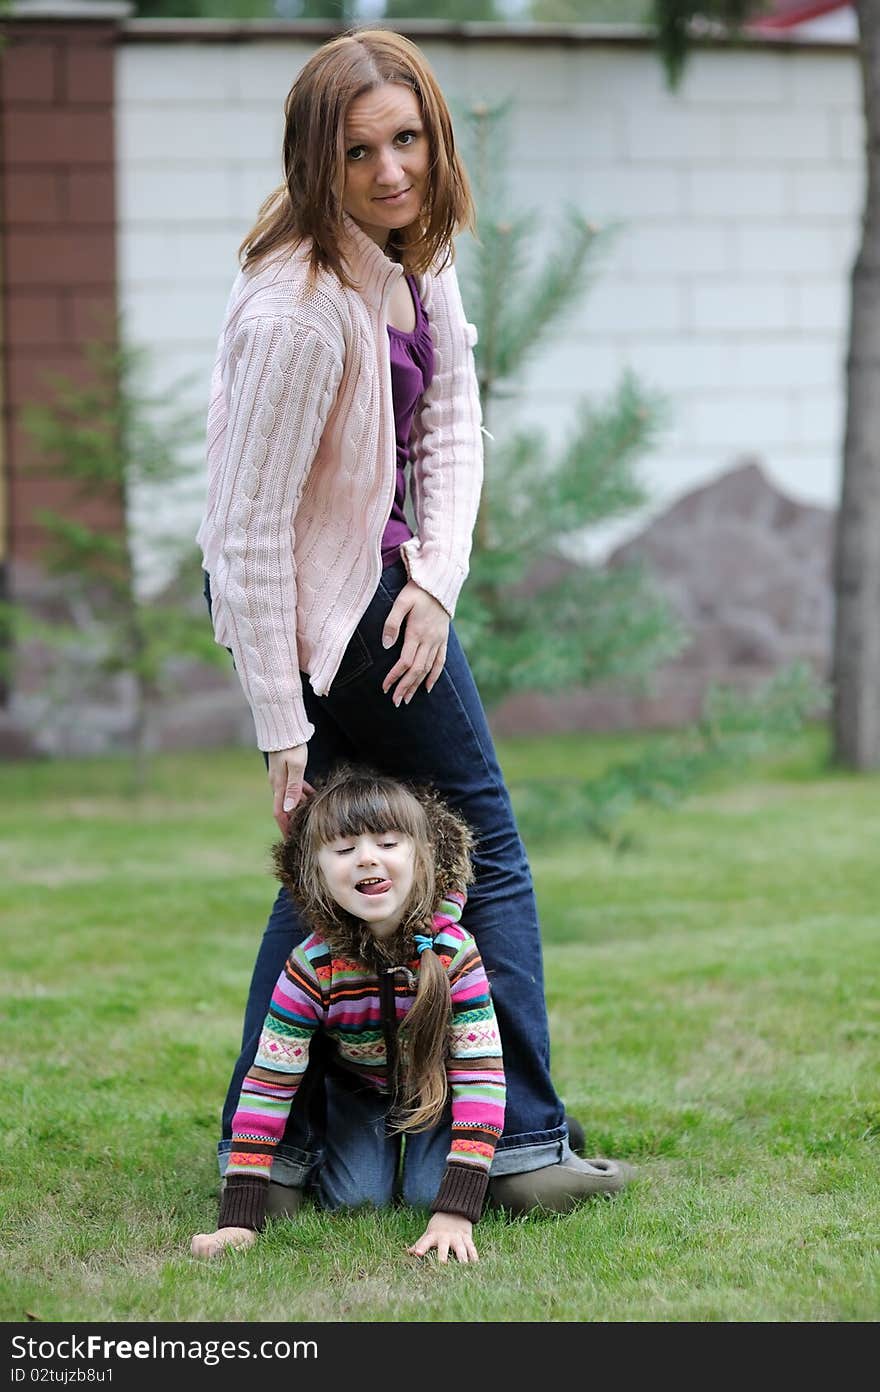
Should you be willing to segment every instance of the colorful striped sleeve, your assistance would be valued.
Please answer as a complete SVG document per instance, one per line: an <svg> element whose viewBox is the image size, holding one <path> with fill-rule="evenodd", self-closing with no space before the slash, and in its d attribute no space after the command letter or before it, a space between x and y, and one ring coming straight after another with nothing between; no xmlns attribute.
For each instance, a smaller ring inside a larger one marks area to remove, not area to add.
<svg viewBox="0 0 880 1392"><path fill-rule="evenodd" d="M307 1066L311 1037L324 1021L325 1008L320 982L322 973L329 965L329 953L323 943L315 934L295 949L280 975L273 992L252 1067L244 1079L238 1105L232 1124L232 1139L218 1225L259 1228L263 1225L266 1193L274 1151L283 1136L290 1109Z"/></svg>
<svg viewBox="0 0 880 1392"><path fill-rule="evenodd" d="M460 1213L476 1222L481 1213L496 1145L504 1127L505 1083L500 1036L486 973L474 939L448 917L435 936L435 950L444 957L451 952L448 968L452 1007L447 1075L452 1101L452 1137L446 1172L431 1210Z"/></svg>

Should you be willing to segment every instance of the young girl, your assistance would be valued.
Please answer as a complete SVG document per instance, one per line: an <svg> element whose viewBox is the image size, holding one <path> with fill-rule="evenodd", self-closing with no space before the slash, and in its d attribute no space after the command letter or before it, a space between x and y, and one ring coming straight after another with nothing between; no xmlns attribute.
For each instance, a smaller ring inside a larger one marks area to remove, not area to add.
<svg viewBox="0 0 880 1392"><path fill-rule="evenodd" d="M308 1063L310 1042L319 1030L327 1041L325 1153L311 1184L324 1209L388 1205L395 1198L433 1210L424 1234L408 1251L420 1256L435 1248L442 1263L451 1251L461 1263L478 1260L471 1229L481 1212L496 1144L503 1128L505 1087L499 1035L486 975L474 940L459 922L471 873L471 835L464 822L432 796L414 794L392 778L344 769L294 812L286 841L275 848L276 871L305 916L311 932L290 956L274 990L254 1062L244 1081L236 1115L217 1232L193 1237L192 1254L210 1258L229 1246L249 1246L264 1223L273 1155Z"/></svg>

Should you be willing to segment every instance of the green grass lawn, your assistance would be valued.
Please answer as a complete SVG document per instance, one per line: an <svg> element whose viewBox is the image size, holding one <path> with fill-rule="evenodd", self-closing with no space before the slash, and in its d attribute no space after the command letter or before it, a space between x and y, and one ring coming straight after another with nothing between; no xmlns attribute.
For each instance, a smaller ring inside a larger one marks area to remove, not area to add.
<svg viewBox="0 0 880 1392"><path fill-rule="evenodd" d="M568 1106L586 1125L592 1153L622 1156L639 1165L640 1179L618 1200L593 1202L571 1216L507 1222L491 1214L478 1227L479 1266L444 1268L408 1257L403 1248L422 1231L420 1216L406 1211L328 1217L310 1211L298 1224L275 1224L253 1249L208 1266L188 1257L189 1235L215 1226L215 1131L227 1074L235 1055L248 978L271 896L267 851L274 830L260 764L248 750L158 759L151 792L134 802L126 796L124 765L111 760L2 766L3 1023L0 1320L57 1320L871 1320L880 1316L880 964L877 860L880 780L828 774L822 735L814 731L782 758L738 778L727 773L676 811L649 809L631 820L635 848L622 854L579 836L531 847L544 930L556 1080ZM514 790L533 773L570 778L633 749L635 740L566 737L504 744L501 755Z"/></svg>

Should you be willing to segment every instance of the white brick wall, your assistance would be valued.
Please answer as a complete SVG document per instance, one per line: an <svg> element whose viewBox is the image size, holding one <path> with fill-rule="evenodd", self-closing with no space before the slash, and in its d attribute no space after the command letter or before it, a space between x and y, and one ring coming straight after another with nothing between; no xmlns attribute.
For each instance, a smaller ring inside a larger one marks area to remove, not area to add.
<svg viewBox="0 0 880 1392"><path fill-rule="evenodd" d="M726 162L715 168L691 168L685 173L686 204L685 211L690 218L722 218L729 222L740 219L782 218L791 211L790 176L775 169L770 170L733 168ZM655 174L654 179L666 179L669 175ZM804 183L811 183L809 175Z"/></svg>
<svg viewBox="0 0 880 1392"><path fill-rule="evenodd" d="M688 65L681 88L682 101L689 107L701 110L717 107L731 108L736 111L748 108L775 108L781 110L793 99L792 66L789 54L758 51L733 53L713 51L700 54L700 62Z"/></svg>
<svg viewBox="0 0 880 1392"><path fill-rule="evenodd" d="M241 107L213 99L199 103L188 100L185 105L175 106L170 100L157 109L151 107L121 106L118 132L124 148L137 150L139 160L148 163L166 163L173 167L183 164L221 169L224 163L245 163L254 156L265 157L274 150L280 150L283 131L283 117L280 111L266 105L259 107Z"/></svg>
<svg viewBox="0 0 880 1392"><path fill-rule="evenodd" d="M692 288L693 298L693 326L696 333L733 332L749 334L770 331L784 331L792 327L792 316L786 287L779 279L766 281L759 296L744 297L736 284L727 282L695 284Z"/></svg>
<svg viewBox="0 0 880 1392"><path fill-rule="evenodd" d="M765 166L772 164L818 165L834 159L834 137L837 115L821 108L821 88L817 93L817 104L812 108L787 111L740 110L732 117L729 127L730 142L727 154L736 164ZM815 55L804 55L802 61L809 56L815 62Z"/></svg>
<svg viewBox="0 0 880 1392"><path fill-rule="evenodd" d="M727 117L719 110L704 110L695 121L692 107L682 106L666 109L659 107L651 112L650 119L646 121L644 108L637 106L624 112L624 155L628 162L638 165L652 165L684 162L688 164L715 164L724 157Z"/></svg>
<svg viewBox="0 0 880 1392"><path fill-rule="evenodd" d="M843 276L835 279L804 280L796 286L797 305L796 326L806 332L830 332L841 341L848 328L850 304L849 288Z"/></svg>
<svg viewBox="0 0 880 1392"><path fill-rule="evenodd" d="M740 393L726 391L715 395L709 392L681 397L677 414L677 432L682 441L698 445L711 454L733 448L743 452L754 451L754 440L758 434L767 447L787 447L797 428L797 410L791 394L765 391Z"/></svg>
<svg viewBox="0 0 880 1392"><path fill-rule="evenodd" d="M842 394L827 390L818 390L810 395L799 396L797 402L796 439L809 449L822 448L838 449L842 444L844 425L844 404Z"/></svg>
<svg viewBox="0 0 880 1392"><path fill-rule="evenodd" d="M850 225L860 212L857 195L860 190L849 169L842 170L838 167L829 167L818 171L814 169L794 171L792 176L793 206L791 210L796 217L840 219Z"/></svg>
<svg viewBox="0 0 880 1392"><path fill-rule="evenodd" d="M627 254L626 271L630 276L656 279L660 274L673 278L693 278L722 275L726 278L734 272L733 244L729 228L720 220L692 222L683 219L675 222L629 222L624 234L624 242Z"/></svg>
<svg viewBox="0 0 880 1392"><path fill-rule="evenodd" d="M669 398L669 425L643 469L658 505L726 467L741 453L756 453L781 483L799 496L832 503L838 486L849 275L861 209L863 132L857 60L852 50L714 51L695 54L678 94L668 93L655 52L626 46L524 45L500 39L491 45L432 42L423 45L455 110L478 100L513 99L506 144L511 201L536 213L535 260L552 241L557 210L572 201L599 224L619 224L599 255L594 287L549 340L492 423L497 433L518 423L536 424L560 439L570 427L575 397L605 394L628 364ZM300 41L131 44L117 52L120 286L131 335L154 350L154 380L164 387L196 374L185 395L203 412L209 368L240 241L263 198L279 181L283 98L311 48ZM196 503L169 500L184 529L196 525Z"/></svg>

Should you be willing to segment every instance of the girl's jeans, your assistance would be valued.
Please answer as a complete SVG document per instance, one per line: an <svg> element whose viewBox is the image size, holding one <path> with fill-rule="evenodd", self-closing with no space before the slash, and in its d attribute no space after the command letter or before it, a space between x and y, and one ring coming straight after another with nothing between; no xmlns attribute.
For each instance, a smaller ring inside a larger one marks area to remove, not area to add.
<svg viewBox="0 0 880 1392"><path fill-rule="evenodd" d="M414 1208L430 1208L441 1185L451 1144L451 1117L448 1110L433 1128L403 1137L386 1132L388 1099L370 1087L329 1069L326 1078L326 1130L322 1161L313 1180L317 1201L323 1209L354 1208L367 1204L388 1208L396 1199Z"/></svg>
<svg viewBox="0 0 880 1392"><path fill-rule="evenodd" d="M409 705L396 706L381 689L383 678L399 658L404 634L391 650L381 648L382 629L394 599L407 582L406 566L400 561L384 570L376 592L352 638L328 696L317 697L303 677L304 701L316 731L309 743L306 780L316 784L338 761L360 762L393 776L429 785L469 822L477 841L474 857L476 882L469 892L463 923L475 937L488 973L503 1046L507 1088L505 1128L491 1169L494 1176L542 1168L568 1156L564 1109L549 1076L549 1038L538 922L531 876L478 692L454 630L450 628L445 669L429 695L421 685ZM242 1048L227 1094L219 1152L221 1173L225 1166L242 1081L253 1060L272 990L292 948L305 937L305 930L284 888L276 898L256 961L244 1021ZM273 1161L273 1181L300 1186L320 1158L323 1128L319 1046L292 1109L287 1129Z"/></svg>

